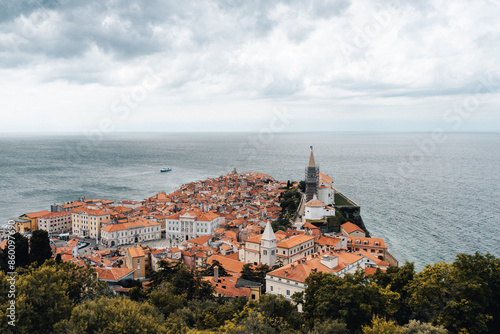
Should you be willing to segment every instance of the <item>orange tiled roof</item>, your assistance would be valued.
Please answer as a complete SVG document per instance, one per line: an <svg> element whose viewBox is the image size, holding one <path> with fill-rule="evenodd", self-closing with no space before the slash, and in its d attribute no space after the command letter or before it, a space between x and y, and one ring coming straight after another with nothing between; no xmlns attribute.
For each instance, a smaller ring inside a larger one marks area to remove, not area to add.
<svg viewBox="0 0 500 334"><path fill-rule="evenodd" d="M96 271L99 279L109 281L118 281L129 274L134 271L134 269L124 268L95 268Z"/></svg>
<svg viewBox="0 0 500 334"><path fill-rule="evenodd" d="M131 255L129 256L133 258L137 257L141 257L145 256L145 253L142 247L138 246L139 247L133 247L127 248L127 252Z"/></svg>
<svg viewBox="0 0 500 334"><path fill-rule="evenodd" d="M239 274L243 268L244 264L243 262L226 257L219 255L213 255L208 258L207 263L210 264L215 260L217 260L222 266L225 270L231 272L235 274Z"/></svg>
<svg viewBox="0 0 500 334"><path fill-rule="evenodd" d="M314 239L315 237L314 236L306 235L296 235L277 243L276 247L285 248L291 248L306 242Z"/></svg>
<svg viewBox="0 0 500 334"><path fill-rule="evenodd" d="M341 225L342 230L343 228L346 232L346 233L350 234L356 231L359 231L364 233L364 231L358 226L357 225L350 222L347 222Z"/></svg>
<svg viewBox="0 0 500 334"><path fill-rule="evenodd" d="M45 215L50 214L51 212L47 210L42 211L30 213L23 214L32 219L34 218L38 218Z"/></svg>

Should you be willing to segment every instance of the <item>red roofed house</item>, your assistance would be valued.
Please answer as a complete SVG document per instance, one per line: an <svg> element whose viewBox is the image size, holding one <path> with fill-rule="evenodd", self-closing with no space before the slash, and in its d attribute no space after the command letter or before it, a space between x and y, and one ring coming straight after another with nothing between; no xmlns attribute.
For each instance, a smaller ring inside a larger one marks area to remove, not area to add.
<svg viewBox="0 0 500 334"><path fill-rule="evenodd" d="M360 254L355 254L341 251L336 252L328 248L303 258L270 272L266 276L266 293L281 295L290 300L292 295L297 292L303 292L306 288L305 280L310 274L319 273L328 273L342 277L347 273L354 273L359 268L364 270L367 265L371 266L375 266L374 261Z"/></svg>
<svg viewBox="0 0 500 334"><path fill-rule="evenodd" d="M151 268L151 253L149 247L145 246L143 248L140 244L136 247L131 247L126 249L126 264L127 268L135 270L134 275L134 279L144 279L147 273Z"/></svg>
<svg viewBox="0 0 500 334"><path fill-rule="evenodd" d="M38 229L47 231L49 235L57 233L67 233L71 232L71 213L66 211L62 211L58 212L51 212L42 216L38 217Z"/></svg>
<svg viewBox="0 0 500 334"><path fill-rule="evenodd" d="M24 233L29 231L33 231L38 229L38 218L45 215L50 214L50 211L46 210L42 211L30 213L27 213L20 216L18 220L16 220L14 226L15 230L21 233Z"/></svg>
<svg viewBox="0 0 500 334"><path fill-rule="evenodd" d="M341 225L341 233L345 236L361 237L365 237L366 235L364 231L358 226L357 225L350 222L347 222Z"/></svg>

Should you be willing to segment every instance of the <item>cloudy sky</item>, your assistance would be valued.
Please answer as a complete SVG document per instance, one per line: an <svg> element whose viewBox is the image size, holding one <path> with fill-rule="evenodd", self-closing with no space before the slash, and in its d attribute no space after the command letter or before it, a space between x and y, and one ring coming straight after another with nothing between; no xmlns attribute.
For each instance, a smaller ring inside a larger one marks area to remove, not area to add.
<svg viewBox="0 0 500 334"><path fill-rule="evenodd" d="M10 132L161 131L293 131L429 131L440 128L449 131L500 131L500 82L500 0L470 1L371 1L367 0L295 1L149 1L90 0L16 1L0 0L0 76L1 112L0 133Z"/></svg>

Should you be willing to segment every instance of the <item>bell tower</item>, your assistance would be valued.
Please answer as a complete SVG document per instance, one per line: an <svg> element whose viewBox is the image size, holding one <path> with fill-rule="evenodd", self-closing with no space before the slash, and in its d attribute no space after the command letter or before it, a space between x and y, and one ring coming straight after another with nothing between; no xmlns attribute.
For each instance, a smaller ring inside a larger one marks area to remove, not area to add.
<svg viewBox="0 0 500 334"><path fill-rule="evenodd" d="M260 244L261 262L271 267L271 266L275 265L276 261L276 238L270 223L268 220L264 232L262 235Z"/></svg>
<svg viewBox="0 0 500 334"><path fill-rule="evenodd" d="M315 195L318 196L319 169L319 166L316 165L313 152L313 148L314 147L310 146L311 150L309 162L308 166L305 169L305 174L306 196L306 202L312 200Z"/></svg>

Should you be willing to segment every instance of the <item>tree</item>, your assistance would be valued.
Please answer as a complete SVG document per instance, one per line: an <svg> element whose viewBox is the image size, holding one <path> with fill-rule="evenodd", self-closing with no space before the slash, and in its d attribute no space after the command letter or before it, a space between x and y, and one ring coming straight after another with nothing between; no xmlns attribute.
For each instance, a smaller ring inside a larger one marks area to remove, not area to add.
<svg viewBox="0 0 500 334"><path fill-rule="evenodd" d="M314 327L313 330L308 332L308 334L348 334L349 332L347 328L346 324L342 323L337 320L329 320L331 319L320 322L318 321L314 323Z"/></svg>
<svg viewBox="0 0 500 334"><path fill-rule="evenodd" d="M305 186L306 188L305 182L306 181L303 180L299 181L298 189L299 187L300 191L305 192Z"/></svg>
<svg viewBox="0 0 500 334"><path fill-rule="evenodd" d="M66 273L53 266L43 266L37 269L30 267L28 272L19 276L16 286L17 293L16 300L16 313L17 317L16 330L21 333L52 333L54 324L68 317L73 306L72 301L68 294L69 287Z"/></svg>
<svg viewBox="0 0 500 334"><path fill-rule="evenodd" d="M302 314L297 311L297 307L283 296L273 295L262 295L258 301L250 303L250 306L254 308L268 319L270 319L272 324L281 326L282 330L288 328L300 328L302 324Z"/></svg>
<svg viewBox="0 0 500 334"><path fill-rule="evenodd" d="M388 320L374 316L371 326L363 326L363 334L402 334L403 330L394 320Z"/></svg>
<svg viewBox="0 0 500 334"><path fill-rule="evenodd" d="M492 332L497 328L500 322L497 316L500 312L500 260L489 254L483 255L476 253L475 255L459 254L453 264L441 263L426 266L422 272L418 273L408 287L409 299L409 305L416 314L417 318L434 324L441 325L453 332L466 331L471 334Z"/></svg>
<svg viewBox="0 0 500 334"><path fill-rule="evenodd" d="M379 269L371 277L377 284L384 288L389 288L390 290L399 294L400 298L397 302L397 311L394 315L394 317L398 322L401 325L406 323L410 317L412 312L408 304L408 286L413 281L415 273L414 267L414 263L406 262L403 266L393 267L389 267L385 273Z"/></svg>
<svg viewBox="0 0 500 334"><path fill-rule="evenodd" d="M172 278L168 284L168 288L172 294L177 295L186 294L187 301L195 299L201 300L208 299L212 299L213 297L214 290L210 282L206 281L201 278L199 273L194 270L189 270L186 266L182 265L176 274L174 274Z"/></svg>
<svg viewBox="0 0 500 334"><path fill-rule="evenodd" d="M17 232L12 235L10 240L14 240L14 252L11 252L14 258L15 264L15 269L27 266L29 263L29 256L28 252L29 250L29 246L28 239L19 233ZM8 272L15 271L10 268L8 261L9 261L9 240L7 246L2 250L0 250L0 262L1 270L7 273Z"/></svg>
<svg viewBox="0 0 500 334"><path fill-rule="evenodd" d="M54 333L150 333L167 333L163 316L151 305L147 302L140 303L124 298L113 298L103 297L96 300L88 300L75 307L71 313L71 317L56 324Z"/></svg>
<svg viewBox="0 0 500 334"><path fill-rule="evenodd" d="M157 308L166 317L173 313L179 309L181 309L187 305L186 294L176 295L172 294L168 289L168 283L163 283L151 292L150 292L148 301Z"/></svg>
<svg viewBox="0 0 500 334"><path fill-rule="evenodd" d="M241 278L262 284L262 293L265 293L265 278L267 273L271 271L270 267L266 264L262 264L254 268L252 264L248 263L243 266L241 273Z"/></svg>
<svg viewBox="0 0 500 334"><path fill-rule="evenodd" d="M220 262L214 259L210 265L206 265L205 269L200 272L202 276L214 276L214 267L217 266L218 268L218 273L219 277L222 277L229 276L229 275Z"/></svg>
<svg viewBox="0 0 500 334"><path fill-rule="evenodd" d="M159 270L151 272L149 276L151 280L151 282L149 285L150 288L154 288L160 285L164 282L169 282L173 277L173 276L177 274L181 267L185 266L181 261L169 262L161 259L158 263Z"/></svg>
<svg viewBox="0 0 500 334"><path fill-rule="evenodd" d="M407 324L406 324L403 328L402 334L447 334L448 332L444 327L440 326L433 326L432 324L428 323L423 323L416 320L412 320Z"/></svg>
<svg viewBox="0 0 500 334"><path fill-rule="evenodd" d="M247 306L245 306L243 310L235 317L231 320L227 321L223 329L225 333L234 334L273 334L278 332L271 325L269 320L263 314L258 311Z"/></svg>
<svg viewBox="0 0 500 334"><path fill-rule="evenodd" d="M322 273L310 275L306 280L307 287L305 291L304 308L305 317L310 322L316 318L320 320L333 319L337 319L346 324L349 330L354 331L358 331L362 325L367 325L371 323L373 315L390 316L397 311L397 305L396 303L399 298L398 294L380 286L366 278L363 271L359 270L354 274L346 274L343 278L327 273Z"/></svg>
<svg viewBox="0 0 500 334"><path fill-rule="evenodd" d="M43 230L35 230L32 234L30 241L30 262L32 263L37 262L38 266L42 265L44 262L52 257L52 251L50 245L50 241L48 236L48 232Z"/></svg>

